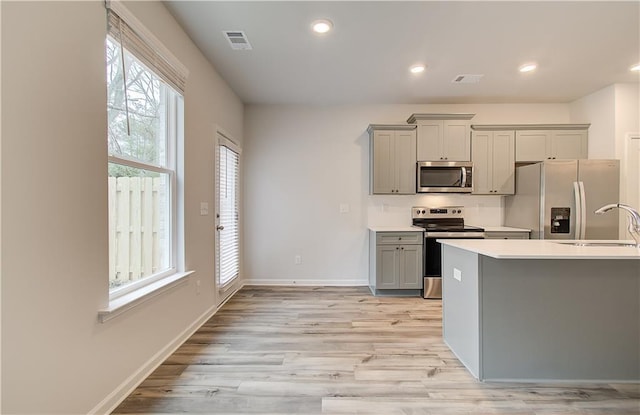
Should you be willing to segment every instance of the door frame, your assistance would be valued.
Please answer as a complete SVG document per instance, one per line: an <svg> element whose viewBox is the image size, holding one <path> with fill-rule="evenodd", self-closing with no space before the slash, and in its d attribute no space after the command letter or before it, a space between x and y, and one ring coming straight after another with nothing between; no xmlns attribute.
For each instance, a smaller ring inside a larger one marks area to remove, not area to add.
<svg viewBox="0 0 640 415"><path fill-rule="evenodd" d="M242 151L240 146L236 140L221 127L216 126L214 141L214 156L215 160L214 167L214 254L214 285L216 290L217 306L222 304L243 286L243 281L242 274L243 270L242 251L242 189ZM220 146L224 146L229 148L238 154L239 159L238 172L238 203L239 211L238 215L239 263L239 269L238 276L224 287L220 287L218 282L219 270L219 260L220 239L218 230L220 209L219 201L220 187Z"/></svg>
<svg viewBox="0 0 640 415"><path fill-rule="evenodd" d="M625 133L623 168L621 176L623 176L621 193L623 202L637 209L640 209L640 132ZM629 234L627 233L628 221L627 215L621 215L620 224L620 237L623 239L629 239Z"/></svg>

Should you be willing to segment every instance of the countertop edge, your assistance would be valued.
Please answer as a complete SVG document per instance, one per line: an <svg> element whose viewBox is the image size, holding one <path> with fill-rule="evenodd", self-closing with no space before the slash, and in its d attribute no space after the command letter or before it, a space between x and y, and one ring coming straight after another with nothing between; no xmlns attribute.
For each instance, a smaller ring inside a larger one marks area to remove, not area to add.
<svg viewBox="0 0 640 415"><path fill-rule="evenodd" d="M438 239L437 241L444 245L453 247L481 255L497 259L512 259L529 260L533 259L550 260L556 259L571 260L587 260L591 259L600 260L614 259L619 260L640 260L640 249L632 247L584 247L567 245L548 240L485 240L462 239ZM620 241L628 244L632 241ZM562 242L572 242L563 240Z"/></svg>

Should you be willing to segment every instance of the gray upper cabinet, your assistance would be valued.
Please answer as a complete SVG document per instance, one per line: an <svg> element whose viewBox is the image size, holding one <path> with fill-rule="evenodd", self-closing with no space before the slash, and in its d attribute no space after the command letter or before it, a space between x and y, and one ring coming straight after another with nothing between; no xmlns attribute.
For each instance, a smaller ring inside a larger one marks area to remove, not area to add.
<svg viewBox="0 0 640 415"><path fill-rule="evenodd" d="M476 114L412 114L406 122L417 125L417 161L471 161L470 138L470 119Z"/></svg>
<svg viewBox="0 0 640 415"><path fill-rule="evenodd" d="M588 124L579 124L577 125L548 125L528 126L524 129L516 131L516 162L534 162L552 159L585 159L588 155Z"/></svg>
<svg viewBox="0 0 640 415"><path fill-rule="evenodd" d="M416 194L416 125L389 125L371 124L368 129L370 137L370 193L375 194Z"/></svg>
<svg viewBox="0 0 640 415"><path fill-rule="evenodd" d="M501 130L496 131L484 130L476 131L474 125L472 135L473 188L473 194L503 195L514 194L515 188L515 131Z"/></svg>

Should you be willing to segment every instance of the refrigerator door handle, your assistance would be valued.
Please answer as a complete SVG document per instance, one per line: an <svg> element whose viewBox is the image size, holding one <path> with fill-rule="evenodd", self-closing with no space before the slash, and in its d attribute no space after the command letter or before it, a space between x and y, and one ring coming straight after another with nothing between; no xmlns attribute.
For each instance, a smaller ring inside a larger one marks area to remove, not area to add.
<svg viewBox="0 0 640 415"><path fill-rule="evenodd" d="M580 222L581 227L580 232L581 236L580 239L586 239L586 221L587 217L586 202L586 196L585 191L584 184L581 180L579 183L580 193L581 218L581 224Z"/></svg>
<svg viewBox="0 0 640 415"><path fill-rule="evenodd" d="M578 182L573 182L575 203L575 215L574 236L576 240L582 239L581 234L582 227L582 223L581 194L579 184Z"/></svg>

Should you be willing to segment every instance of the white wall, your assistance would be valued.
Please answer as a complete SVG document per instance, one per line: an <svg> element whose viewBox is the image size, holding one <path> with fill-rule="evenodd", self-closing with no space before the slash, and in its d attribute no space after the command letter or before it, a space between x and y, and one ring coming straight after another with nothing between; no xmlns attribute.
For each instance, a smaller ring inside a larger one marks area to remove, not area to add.
<svg viewBox="0 0 640 415"><path fill-rule="evenodd" d="M628 133L640 133L640 84L614 84L579 99L570 104L571 121L578 123L584 122L591 124L589 131L589 158L609 158L621 160L620 201L630 203L634 206L638 202L629 199L630 195L635 195L635 191L631 189L638 181L640 174L640 167L636 163L628 163L626 153L627 149ZM631 238L626 229L626 215L620 214L620 238L627 239Z"/></svg>
<svg viewBox="0 0 640 415"><path fill-rule="evenodd" d="M594 159L609 159L616 158L616 141L614 136L616 119L615 108L615 85L611 85L575 101L570 104L570 114L572 122L577 123L590 123L588 147L588 157Z"/></svg>
<svg viewBox="0 0 640 415"><path fill-rule="evenodd" d="M615 84L615 132L616 158L622 159L621 188L621 201L630 204L636 208L640 209L636 195L637 191L637 185L640 175L640 165L636 164L634 158L627 155L627 151L631 150L630 134L640 134L640 84Z"/></svg>
<svg viewBox="0 0 640 415"><path fill-rule="evenodd" d="M213 216L199 216L199 201L213 202L213 127L217 123L240 140L243 135L243 105L231 91L159 2L138 2L129 4L131 11L191 70L185 95L185 147L186 267L196 271L190 281L103 324L98 323L97 311L108 303L107 185L105 51L106 20L103 1L86 2L1 2L2 58L2 242L2 413L86 413L93 409L105 412L149 367L179 336L202 316L215 310L216 299L213 281ZM203 293L196 296L194 279L202 279Z"/></svg>
<svg viewBox="0 0 640 415"><path fill-rule="evenodd" d="M369 140L366 130L370 123L404 123L413 112L468 112L477 114L471 121L477 124L502 123L569 123L569 106L564 104L478 104L474 105L402 105L306 107L300 106L252 105L245 108L245 228L244 246L246 258L245 273L248 282L267 283L343 284L366 283L368 267L367 225L407 225L411 222L409 208L415 205L438 205L461 204L467 207L467 223L488 226L501 224L501 198L496 196L441 195L387 196L369 195ZM349 213L339 213L340 204L349 204ZM302 256L302 264L294 264L295 255Z"/></svg>

